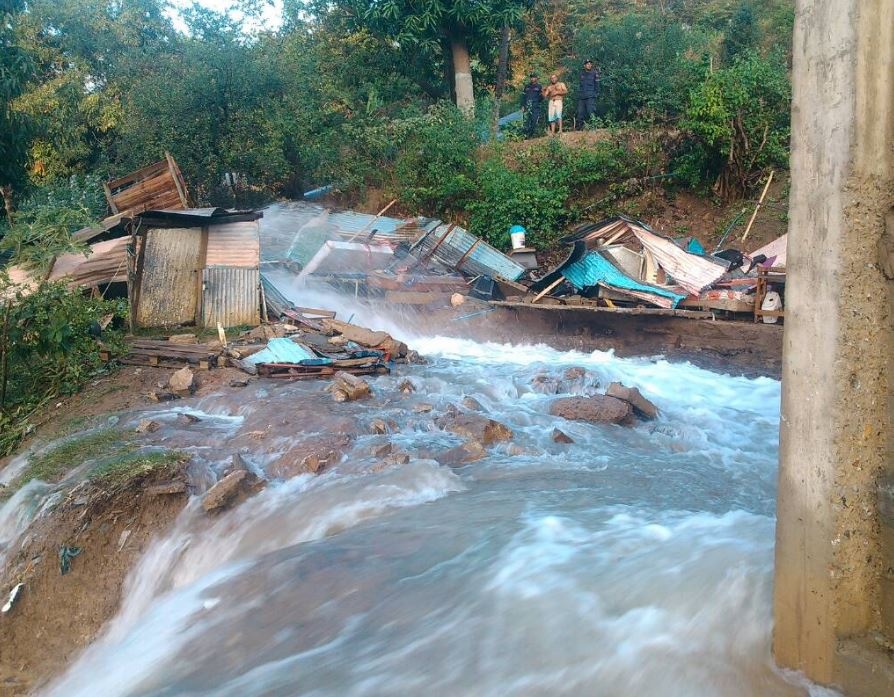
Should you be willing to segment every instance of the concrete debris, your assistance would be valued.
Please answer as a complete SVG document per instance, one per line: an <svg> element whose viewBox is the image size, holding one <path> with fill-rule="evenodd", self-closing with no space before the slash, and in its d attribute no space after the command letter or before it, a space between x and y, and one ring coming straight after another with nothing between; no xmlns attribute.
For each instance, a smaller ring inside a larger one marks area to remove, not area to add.
<svg viewBox="0 0 894 697"><path fill-rule="evenodd" d="M334 377L334 381L329 389L332 393L335 401L340 402L352 401L370 396L371 392L369 384L362 378L343 371L338 371Z"/></svg>
<svg viewBox="0 0 894 697"><path fill-rule="evenodd" d="M570 397L554 399L550 405L550 414L570 420L584 421L592 423L608 423L626 425L631 425L633 418L633 410L631 405L626 401L609 396L601 395L595 395L590 397Z"/></svg>
<svg viewBox="0 0 894 697"><path fill-rule="evenodd" d="M572 438L559 429L558 428L554 428L551 435L553 442L565 444L571 444L575 442Z"/></svg>
<svg viewBox="0 0 894 697"><path fill-rule="evenodd" d="M196 389L194 372L187 366L176 371L170 378L168 384L169 389L176 394L191 394Z"/></svg>
<svg viewBox="0 0 894 697"><path fill-rule="evenodd" d="M627 387L622 384L617 382L612 382L606 390L606 395L612 397L624 400L631 405L636 415L642 418L651 420L657 418L659 412L656 406L642 395L636 387Z"/></svg>
<svg viewBox="0 0 894 697"><path fill-rule="evenodd" d="M149 419L142 419L135 430L136 433L141 435L155 432L160 428L160 424L156 421Z"/></svg>

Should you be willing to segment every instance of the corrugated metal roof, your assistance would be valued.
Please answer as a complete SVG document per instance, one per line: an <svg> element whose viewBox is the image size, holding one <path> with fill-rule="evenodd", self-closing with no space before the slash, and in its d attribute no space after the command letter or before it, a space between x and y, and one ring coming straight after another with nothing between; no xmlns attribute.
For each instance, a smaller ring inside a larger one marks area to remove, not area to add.
<svg viewBox="0 0 894 697"><path fill-rule="evenodd" d="M260 273L257 267L251 268L240 268L229 266L217 266L203 269L202 321L206 327L215 327L219 322L223 327L244 326L254 326L260 323Z"/></svg>
<svg viewBox="0 0 894 697"><path fill-rule="evenodd" d="M662 288L642 283L628 276L599 252L591 252L580 260L568 266L562 271L562 275L578 289L599 285L621 292L665 308L675 307L686 297Z"/></svg>
<svg viewBox="0 0 894 697"><path fill-rule="evenodd" d="M206 266L225 266L255 268L259 267L260 259L259 226L257 221L245 221L223 224L216 224L208 226L208 238L206 256Z"/></svg>
<svg viewBox="0 0 894 697"><path fill-rule="evenodd" d="M437 219L426 223L424 227L427 231L413 246L412 251L419 258L425 261L432 259L449 269L454 269L470 275L483 275L515 281L524 274L525 268L481 239L457 226L445 224Z"/></svg>
<svg viewBox="0 0 894 697"><path fill-rule="evenodd" d="M120 238L112 240L100 242L90 246L90 252L88 256L76 253L65 254L58 257L49 276L49 280L67 279L72 285L87 287L114 282L127 282L127 248L130 238Z"/></svg>
<svg viewBox="0 0 894 697"><path fill-rule="evenodd" d="M197 227L212 224L220 224L250 220L257 220L264 215L260 212L252 210L229 210L221 208L192 208L190 209L157 209L147 210L137 216L143 227Z"/></svg>
<svg viewBox="0 0 894 697"><path fill-rule="evenodd" d="M290 364L305 364L324 365L332 363L331 359L320 357L307 347L288 338L271 338L268 343L266 348L244 359L248 363L256 365L273 363Z"/></svg>
<svg viewBox="0 0 894 697"><path fill-rule="evenodd" d="M767 258L767 263L774 267L785 267L787 256L787 233L752 252L748 255L752 258L760 254L764 254Z"/></svg>
<svg viewBox="0 0 894 697"><path fill-rule="evenodd" d="M712 285L726 273L726 267L710 260L706 257L688 253L679 247L672 241L641 228L636 228L633 232L646 249L653 255L655 260L674 280L678 284L692 294L698 295L704 290Z"/></svg>

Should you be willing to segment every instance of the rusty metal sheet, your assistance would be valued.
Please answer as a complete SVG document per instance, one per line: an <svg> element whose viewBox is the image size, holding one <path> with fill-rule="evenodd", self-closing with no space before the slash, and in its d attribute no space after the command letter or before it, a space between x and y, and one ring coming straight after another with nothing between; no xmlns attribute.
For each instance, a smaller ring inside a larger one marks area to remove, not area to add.
<svg viewBox="0 0 894 697"><path fill-rule="evenodd" d="M201 267L202 228L149 229L145 236L145 249L138 293L136 321L139 326L150 327L167 326L196 322L200 286L198 274Z"/></svg>
<svg viewBox="0 0 894 697"><path fill-rule="evenodd" d="M203 293L202 318L204 326L213 327L220 323L223 327L244 326L254 326L260 324L260 273L258 268L242 268L227 266L217 266L204 269L203 276Z"/></svg>
<svg viewBox="0 0 894 697"><path fill-rule="evenodd" d="M206 266L229 266L234 267L257 268L260 262L259 226L257 221L246 221L215 225L209 225L208 230L208 240L206 256Z"/></svg>

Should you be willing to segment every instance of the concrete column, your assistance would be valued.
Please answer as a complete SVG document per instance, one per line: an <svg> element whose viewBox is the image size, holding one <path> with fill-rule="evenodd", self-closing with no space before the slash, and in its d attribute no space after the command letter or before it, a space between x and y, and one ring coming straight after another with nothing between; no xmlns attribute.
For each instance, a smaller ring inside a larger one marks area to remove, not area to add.
<svg viewBox="0 0 894 697"><path fill-rule="evenodd" d="M793 81L791 192L784 346L776 564L774 653L779 665L803 671L816 682L836 685L854 697L894 693L894 667L890 651L894 634L894 483L891 380L894 351L892 304L894 229L894 0L796 0Z"/></svg>

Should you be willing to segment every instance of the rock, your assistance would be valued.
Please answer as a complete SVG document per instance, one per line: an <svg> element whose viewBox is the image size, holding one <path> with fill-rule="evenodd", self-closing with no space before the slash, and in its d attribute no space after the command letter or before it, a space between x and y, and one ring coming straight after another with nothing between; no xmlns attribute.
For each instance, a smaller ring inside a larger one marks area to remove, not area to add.
<svg viewBox="0 0 894 697"><path fill-rule="evenodd" d="M229 382L229 386L233 388L242 388L248 386L250 381L246 378L237 378Z"/></svg>
<svg viewBox="0 0 894 697"><path fill-rule="evenodd" d="M510 443L506 449L507 454L514 457L517 456L527 455L531 454L526 448L514 443Z"/></svg>
<svg viewBox="0 0 894 697"><path fill-rule="evenodd" d="M195 377L193 371L187 366L176 371L170 378L168 382L169 389L176 394L191 394L195 389Z"/></svg>
<svg viewBox="0 0 894 697"><path fill-rule="evenodd" d="M408 350L406 357L407 362L410 364L426 365L428 362L426 358L422 356L417 352L413 350Z"/></svg>
<svg viewBox="0 0 894 697"><path fill-rule="evenodd" d="M135 431L136 433L140 434L144 434L151 433L156 431L160 428L160 424L153 420L145 419L140 421Z"/></svg>
<svg viewBox="0 0 894 697"><path fill-rule="evenodd" d="M384 463L388 465L400 465L409 463L410 459L409 453L401 452L396 452L389 455L384 459Z"/></svg>
<svg viewBox="0 0 894 697"><path fill-rule="evenodd" d="M656 406L642 395L636 387L627 387L622 384L617 382L612 382L606 390L606 395L612 397L624 400L632 406L636 415L645 419L653 419L657 418L659 412Z"/></svg>
<svg viewBox="0 0 894 697"><path fill-rule="evenodd" d="M304 474L316 474L337 463L341 458L352 442L352 438L345 434L333 434L329 435L312 437L297 444L269 466L267 470L270 476L287 479Z"/></svg>
<svg viewBox="0 0 894 697"><path fill-rule="evenodd" d="M157 402L165 402L180 399L180 396L172 392L158 390L154 391L147 392L147 397L150 401Z"/></svg>
<svg viewBox="0 0 894 697"><path fill-rule="evenodd" d="M377 458L383 458L393 453L393 447L391 443L385 443L374 447L372 451L372 455Z"/></svg>
<svg viewBox="0 0 894 697"><path fill-rule="evenodd" d="M469 396L465 396L461 402L462 406L467 409L480 412L486 411L479 401L473 397Z"/></svg>
<svg viewBox="0 0 894 697"><path fill-rule="evenodd" d="M238 369L250 375L257 375L258 371L257 366L249 362L235 358L228 358L226 363L230 366Z"/></svg>
<svg viewBox="0 0 894 697"><path fill-rule="evenodd" d="M570 420L576 420L594 423L610 423L628 425L632 422L633 412L632 406L626 401L609 396L601 395L596 395L589 397L570 397L555 399L550 405L550 414Z"/></svg>
<svg viewBox="0 0 894 697"><path fill-rule="evenodd" d="M446 415L437 420L437 424L440 428L459 435L486 446L502 441L508 441L512 439L513 433L511 429L499 422L477 414L459 414Z"/></svg>
<svg viewBox="0 0 894 697"><path fill-rule="evenodd" d="M475 441L471 441L435 455L435 460L441 465L453 467L461 467L467 464L480 460L486 456L487 452L480 442Z"/></svg>
<svg viewBox="0 0 894 697"><path fill-rule="evenodd" d="M559 443L570 444L575 442L572 438L557 428L554 428L551 437L554 442Z"/></svg>
<svg viewBox="0 0 894 697"><path fill-rule="evenodd" d="M433 411L434 407L431 403L418 403L412 406L412 411L416 413L429 413Z"/></svg>
<svg viewBox="0 0 894 697"><path fill-rule="evenodd" d="M177 418L177 423L181 425L191 425L200 422L201 420L199 417L192 414L186 413L180 413Z"/></svg>
<svg viewBox="0 0 894 697"><path fill-rule="evenodd" d="M176 495L185 493L187 489L185 481L175 480L156 484L146 487L144 491L148 495L153 496Z"/></svg>
<svg viewBox="0 0 894 697"><path fill-rule="evenodd" d="M352 401L369 396L371 392L369 384L363 379L352 374L342 371L338 371L335 375L329 389L332 393L335 401L340 402Z"/></svg>
<svg viewBox="0 0 894 697"><path fill-rule="evenodd" d="M389 432L388 426L384 420L377 418L370 422L370 432L374 434L385 434Z"/></svg>
<svg viewBox="0 0 894 697"><path fill-rule="evenodd" d="M207 512L216 512L226 508L234 501L238 494L243 482L248 477L248 472L244 470L237 470L225 476L210 488L206 493L202 502L203 509Z"/></svg>
<svg viewBox="0 0 894 697"><path fill-rule="evenodd" d="M557 394L559 391L559 381L555 378L547 374L538 374L531 380L531 387L533 391L542 394Z"/></svg>
<svg viewBox="0 0 894 697"><path fill-rule="evenodd" d="M195 334L183 333L185 334L178 334L168 337L168 342L175 344L194 344L198 343L197 338Z"/></svg>
<svg viewBox="0 0 894 697"><path fill-rule="evenodd" d="M405 394L410 394L416 391L416 387L412 381L408 379L404 379L398 386L399 391Z"/></svg>
<svg viewBox="0 0 894 697"><path fill-rule="evenodd" d="M460 293L454 293L451 295L450 302L452 307L458 307L465 303L466 297Z"/></svg>
<svg viewBox="0 0 894 697"><path fill-rule="evenodd" d="M565 370L563 377L566 380L576 380L583 379L587 373L585 369L581 367L570 367Z"/></svg>

